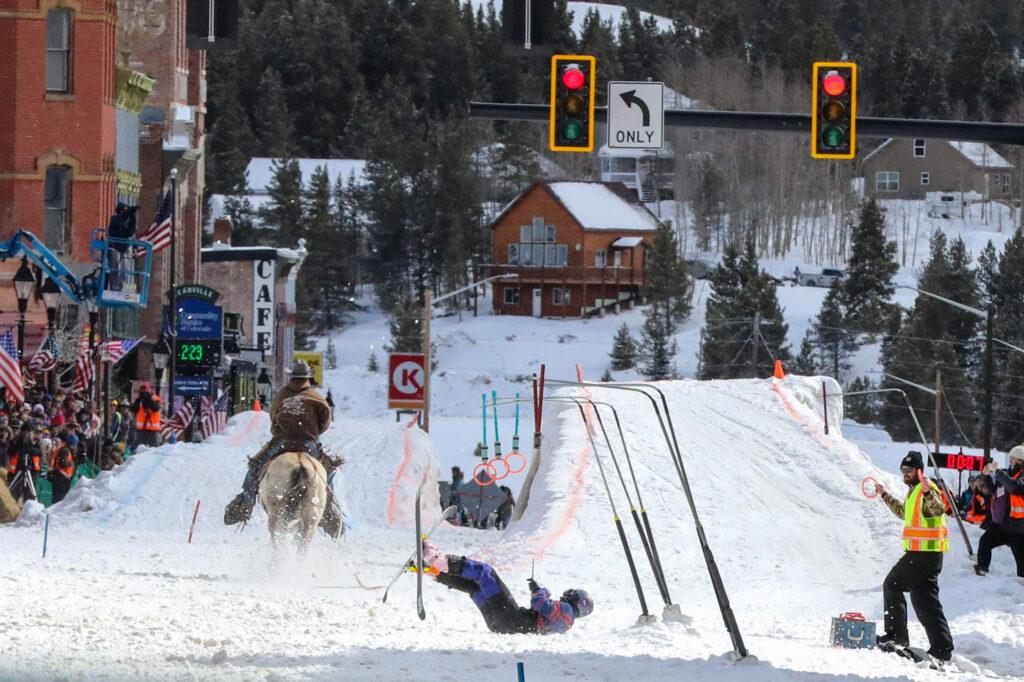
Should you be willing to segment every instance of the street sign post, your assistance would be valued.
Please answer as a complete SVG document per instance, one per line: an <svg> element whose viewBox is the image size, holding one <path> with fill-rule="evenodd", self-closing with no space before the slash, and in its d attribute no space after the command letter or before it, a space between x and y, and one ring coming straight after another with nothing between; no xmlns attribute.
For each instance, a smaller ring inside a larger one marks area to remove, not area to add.
<svg viewBox="0 0 1024 682"><path fill-rule="evenodd" d="M633 82L611 81L608 85L608 147L613 148L642 149L662 149L664 144L664 84L660 82Z"/></svg>
<svg viewBox="0 0 1024 682"><path fill-rule="evenodd" d="M417 410L424 408L426 379L425 366L425 356L421 353L398 353L389 355L388 409L410 409Z"/></svg>

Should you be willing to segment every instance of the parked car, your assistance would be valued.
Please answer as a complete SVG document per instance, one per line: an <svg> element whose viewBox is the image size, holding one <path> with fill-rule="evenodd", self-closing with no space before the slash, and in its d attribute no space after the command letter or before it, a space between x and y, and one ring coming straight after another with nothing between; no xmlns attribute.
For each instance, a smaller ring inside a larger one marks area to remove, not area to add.
<svg viewBox="0 0 1024 682"><path fill-rule="evenodd" d="M799 284L805 286L830 288L834 281L840 280L845 277L845 272L838 269L833 269L825 268L819 273L801 273L799 280Z"/></svg>
<svg viewBox="0 0 1024 682"><path fill-rule="evenodd" d="M713 261L701 259L686 260L687 272L695 279L706 279L713 270L717 267L717 263Z"/></svg>

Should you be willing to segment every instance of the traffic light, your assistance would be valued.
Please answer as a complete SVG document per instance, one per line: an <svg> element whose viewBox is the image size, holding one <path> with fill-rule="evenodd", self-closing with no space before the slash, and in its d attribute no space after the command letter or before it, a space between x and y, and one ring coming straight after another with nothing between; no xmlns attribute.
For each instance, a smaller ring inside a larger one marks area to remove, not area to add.
<svg viewBox="0 0 1024 682"><path fill-rule="evenodd" d="M594 132L595 82L596 60L594 56L576 55L554 55L551 59L551 85L549 147L552 151L588 152L594 149Z"/></svg>
<svg viewBox="0 0 1024 682"><path fill-rule="evenodd" d="M851 62L817 62L813 64L811 151L812 157L826 159L851 159L855 157L856 137L856 64Z"/></svg>

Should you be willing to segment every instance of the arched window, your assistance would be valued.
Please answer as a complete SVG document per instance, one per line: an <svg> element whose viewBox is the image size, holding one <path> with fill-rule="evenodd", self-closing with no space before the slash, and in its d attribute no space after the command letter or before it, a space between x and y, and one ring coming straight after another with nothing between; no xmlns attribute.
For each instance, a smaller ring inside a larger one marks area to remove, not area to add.
<svg viewBox="0 0 1024 682"><path fill-rule="evenodd" d="M71 168L63 165L51 165L46 168L44 191L44 223L43 236L45 245L50 249L56 252L64 252L70 227L71 187Z"/></svg>
<svg viewBox="0 0 1024 682"><path fill-rule="evenodd" d="M50 93L57 93L68 94L72 92L72 32L73 14L71 9L65 8L54 8L47 12L46 91Z"/></svg>

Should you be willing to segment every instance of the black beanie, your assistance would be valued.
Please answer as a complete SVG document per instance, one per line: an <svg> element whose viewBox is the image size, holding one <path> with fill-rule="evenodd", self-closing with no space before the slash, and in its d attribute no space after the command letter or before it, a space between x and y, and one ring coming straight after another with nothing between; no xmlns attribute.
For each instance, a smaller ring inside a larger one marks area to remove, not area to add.
<svg viewBox="0 0 1024 682"><path fill-rule="evenodd" d="M911 467L915 470L924 469L924 465L923 458L920 452L916 451L910 451L904 458L901 463L901 468L907 466Z"/></svg>

